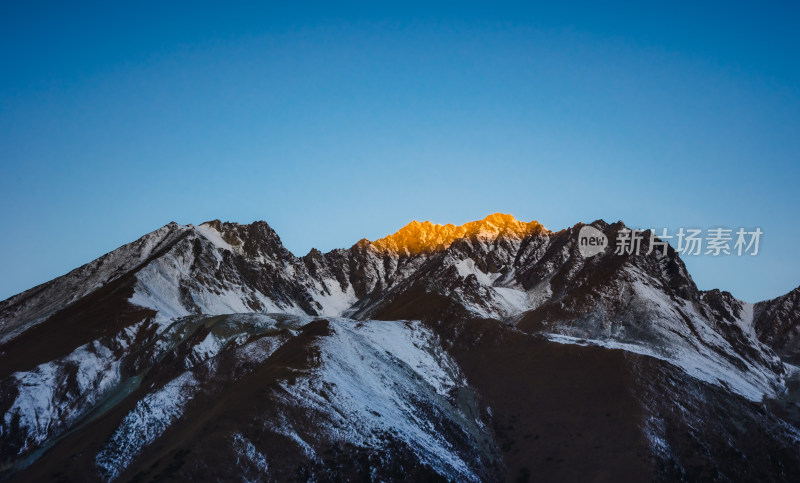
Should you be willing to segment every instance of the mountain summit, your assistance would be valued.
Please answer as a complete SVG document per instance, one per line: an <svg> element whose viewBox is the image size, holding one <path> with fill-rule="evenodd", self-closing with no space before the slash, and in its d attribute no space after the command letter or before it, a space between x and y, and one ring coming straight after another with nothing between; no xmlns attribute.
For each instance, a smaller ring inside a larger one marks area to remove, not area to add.
<svg viewBox="0 0 800 483"><path fill-rule="evenodd" d="M600 479L733 479L793 481L800 472L800 429L797 292L753 305L720 290L699 291L675 249L621 255L609 250L588 259L580 255L577 237L584 223L556 232L499 213L460 226L413 222L387 238L296 258L267 223L237 224L215 220L196 226L171 223L62 276L0 302L0 474L7 480L34 481L58 479L92 481L223 479L263 480L446 479L463 481L576 480L595 474ZM625 225L597 220L590 224L612 241Z"/></svg>
<svg viewBox="0 0 800 483"><path fill-rule="evenodd" d="M373 242L373 246L378 250L399 253L405 253L410 255L444 250L456 240L466 238L480 238L484 240L494 240L501 237L509 237L517 239L521 239L532 234L546 232L543 226L534 220L527 223L516 220L512 215L496 213L479 220L457 226L450 224L441 225L432 223L428 221L423 222L413 221L393 234Z"/></svg>

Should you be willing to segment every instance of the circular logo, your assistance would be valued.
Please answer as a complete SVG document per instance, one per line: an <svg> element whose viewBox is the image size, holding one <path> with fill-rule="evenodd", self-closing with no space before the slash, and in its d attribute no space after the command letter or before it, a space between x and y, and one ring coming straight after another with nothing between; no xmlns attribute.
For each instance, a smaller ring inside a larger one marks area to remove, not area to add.
<svg viewBox="0 0 800 483"><path fill-rule="evenodd" d="M594 227L589 225L585 225L580 230L578 234L578 246L580 254L584 257L591 257L603 252L608 245L608 240L604 233Z"/></svg>

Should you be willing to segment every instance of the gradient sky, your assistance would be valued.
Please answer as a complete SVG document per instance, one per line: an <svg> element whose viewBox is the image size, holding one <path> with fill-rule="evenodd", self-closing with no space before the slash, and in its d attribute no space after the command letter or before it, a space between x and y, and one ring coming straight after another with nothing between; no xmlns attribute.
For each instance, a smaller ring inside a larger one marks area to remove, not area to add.
<svg viewBox="0 0 800 483"><path fill-rule="evenodd" d="M459 224L502 211L556 230L600 218L639 227L762 228L761 253L755 257L685 257L686 264L701 289L722 288L749 302L775 297L799 286L800 126L800 11L788 3L636 2L603 7L574 2L563 8L456 2L435 6L402 1L398 6L310 4L282 7L227 2L137 3L5 2L0 9L0 268L0 299L45 282L173 220L186 225L216 219L243 222L265 219L297 256L315 247L324 251L389 234L413 219Z"/></svg>

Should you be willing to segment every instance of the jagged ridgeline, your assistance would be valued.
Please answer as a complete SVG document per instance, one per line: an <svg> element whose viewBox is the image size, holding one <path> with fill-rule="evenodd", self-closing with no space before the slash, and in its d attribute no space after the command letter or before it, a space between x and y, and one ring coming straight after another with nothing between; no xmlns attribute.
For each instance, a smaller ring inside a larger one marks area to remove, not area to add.
<svg viewBox="0 0 800 483"><path fill-rule="evenodd" d="M71 272L0 303L0 476L10 481L77 480L421 480L494 481L517 480L751 480L796 481L800 473L800 412L797 403L797 362L800 355L800 289L771 301L748 304L721 290L699 291L675 250L620 255L609 249L593 257L581 256L577 236L583 224L556 232L500 213L460 226L413 222L379 241L362 240L349 248L295 257L265 221L246 225L213 221L196 226L171 223ZM611 241L625 225L595 221L591 225Z"/></svg>

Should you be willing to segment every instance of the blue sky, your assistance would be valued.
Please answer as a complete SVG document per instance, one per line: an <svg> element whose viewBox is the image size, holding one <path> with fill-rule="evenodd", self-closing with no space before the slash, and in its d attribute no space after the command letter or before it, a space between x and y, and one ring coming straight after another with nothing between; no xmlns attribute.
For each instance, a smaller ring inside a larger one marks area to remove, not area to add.
<svg viewBox="0 0 800 483"><path fill-rule="evenodd" d="M62 274L173 220L185 224L217 219L242 222L265 219L295 254L350 246L362 237L375 239L395 231L412 219L462 223L502 211L556 230L600 218L639 227L762 228L761 253L755 257L687 257L685 261L701 289L722 288L749 302L774 297L800 285L797 212L800 202L800 37L795 34L799 11L785 3L662 3L649 6L574 4L562 8L493 3L401 4L397 6L306 4L289 7L249 4L110 2L81 4L4 3L0 17L0 208L4 236L0 237L0 299Z"/></svg>

